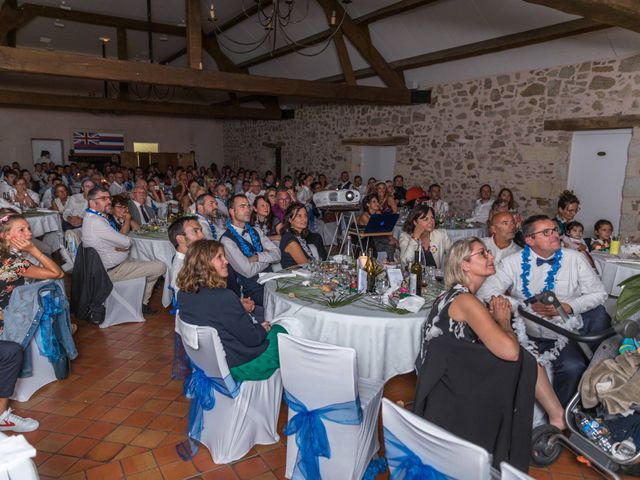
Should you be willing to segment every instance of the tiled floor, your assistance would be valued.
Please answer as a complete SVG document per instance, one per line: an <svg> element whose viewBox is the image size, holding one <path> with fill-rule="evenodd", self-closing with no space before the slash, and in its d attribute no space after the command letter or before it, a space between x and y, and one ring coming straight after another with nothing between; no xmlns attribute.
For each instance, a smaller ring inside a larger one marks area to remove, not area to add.
<svg viewBox="0 0 640 480"><path fill-rule="evenodd" d="M284 479L285 438L277 445L257 446L243 459L231 465L215 465L204 447L192 461L183 462L177 455L175 445L185 439L188 405L183 396L181 383L169 379L173 352L173 319L167 312L150 317L144 324L124 324L103 330L82 322L75 338L80 357L72 363L72 373L68 379L51 384L38 391L28 402L15 404L16 413L37 418L41 425L39 430L25 435L38 452L36 462L42 480L60 478L81 480L114 479L177 479L196 478L206 480L261 479ZM531 469L529 473L537 479L569 480L599 478L594 471L576 462L566 451L550 469ZM385 385L385 396L395 401L411 401L414 393L415 377L409 374L394 379ZM156 289L152 304L159 308L160 289ZM280 430L287 415L284 404L280 416Z"/></svg>

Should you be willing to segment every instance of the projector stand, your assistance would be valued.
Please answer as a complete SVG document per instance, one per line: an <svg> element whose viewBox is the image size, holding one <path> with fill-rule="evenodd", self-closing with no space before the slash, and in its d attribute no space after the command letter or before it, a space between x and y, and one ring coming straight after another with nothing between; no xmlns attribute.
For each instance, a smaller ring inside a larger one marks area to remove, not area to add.
<svg viewBox="0 0 640 480"><path fill-rule="evenodd" d="M344 248L351 224L353 223L354 228L357 233L358 243L360 248L361 254L364 254L364 250L356 217L357 211L355 210L347 211L341 210L337 212L336 223L336 227L327 256L329 258L331 254L334 244L337 238L338 231L343 222L345 214L348 213L348 218L341 243L337 254L343 254Z"/></svg>

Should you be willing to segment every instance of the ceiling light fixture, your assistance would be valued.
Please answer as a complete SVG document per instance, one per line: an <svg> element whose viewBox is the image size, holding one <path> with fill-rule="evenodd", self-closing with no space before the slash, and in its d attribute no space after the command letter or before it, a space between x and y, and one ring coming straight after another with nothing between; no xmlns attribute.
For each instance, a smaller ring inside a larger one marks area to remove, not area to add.
<svg viewBox="0 0 640 480"><path fill-rule="evenodd" d="M61 28L65 28L65 24L59 19L55 19L54 23L53 23L55 27Z"/></svg>
<svg viewBox="0 0 640 480"><path fill-rule="evenodd" d="M61 0L61 2L59 8L65 10L71 10L71 7L67 5L67 0Z"/></svg>
<svg viewBox="0 0 640 480"><path fill-rule="evenodd" d="M167 42L168 40L168 36L164 34L163 34L159 36L159 40L162 42Z"/></svg>
<svg viewBox="0 0 640 480"><path fill-rule="evenodd" d="M42 36L44 37L40 37L39 41L42 43L49 44L52 42L51 38Z"/></svg>
<svg viewBox="0 0 640 480"><path fill-rule="evenodd" d="M271 54L278 48L284 45L292 46L295 53L305 56L316 56L322 53L327 49L336 33L340 30L347 14L346 10L342 9L341 16L335 9L330 13L328 21L331 33L324 43L317 49L313 51L307 50L316 44L306 44L295 40L287 31L287 27L306 21L310 11L309 6L310 0L274 0L270 2L263 0L253 0L258 11L252 16L245 6L245 0L242 0L243 13L246 18L255 22L263 29L264 33L254 40L241 39L234 39L221 30L213 1L209 4L207 19L214 24L213 32L222 47L235 54L244 54L252 52L264 45L268 46ZM342 5L351 4L352 0L341 0Z"/></svg>

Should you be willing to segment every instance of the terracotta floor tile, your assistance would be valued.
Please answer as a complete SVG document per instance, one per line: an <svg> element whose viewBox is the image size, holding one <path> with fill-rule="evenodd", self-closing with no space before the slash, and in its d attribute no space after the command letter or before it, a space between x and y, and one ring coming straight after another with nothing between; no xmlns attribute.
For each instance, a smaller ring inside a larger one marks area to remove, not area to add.
<svg viewBox="0 0 640 480"><path fill-rule="evenodd" d="M130 475L154 468L158 467L157 466L155 459L153 455L150 451L141 454L130 456L121 460L121 464L125 474Z"/></svg>
<svg viewBox="0 0 640 480"><path fill-rule="evenodd" d="M114 480L123 479L124 475L121 466L119 462L113 462L94 468L90 469L86 471L87 480Z"/></svg>
<svg viewBox="0 0 640 480"><path fill-rule="evenodd" d="M87 404L80 402L68 402L65 404L60 406L60 408L56 409L55 413L69 417L75 417L78 413L86 408L91 408L91 406Z"/></svg>
<svg viewBox="0 0 640 480"><path fill-rule="evenodd" d="M237 462L234 466L234 469L238 476L243 480L248 480L269 470L269 468L265 462L258 456Z"/></svg>
<svg viewBox="0 0 640 480"><path fill-rule="evenodd" d="M128 445L119 452L114 459L117 460L121 460L130 456L137 455L149 451L149 449L142 447L132 446Z"/></svg>
<svg viewBox="0 0 640 480"><path fill-rule="evenodd" d="M162 412L166 415L170 415L179 417L183 417L188 414L189 407L188 403L173 402Z"/></svg>
<svg viewBox="0 0 640 480"><path fill-rule="evenodd" d="M146 430L141 433L134 439L129 443L132 445L144 447L149 448L153 448L157 447L160 443L167 435L165 432L163 432L152 430Z"/></svg>
<svg viewBox="0 0 640 480"><path fill-rule="evenodd" d="M143 431L139 428L120 425L115 430L105 437L105 441L128 444Z"/></svg>
<svg viewBox="0 0 640 480"><path fill-rule="evenodd" d="M172 431L172 427L180 420L174 416L164 415L157 415L147 426L147 428L157 430L168 431Z"/></svg>
<svg viewBox="0 0 640 480"><path fill-rule="evenodd" d="M148 425L158 416L155 412L136 410L120 423L123 425L142 428L149 428Z"/></svg>
<svg viewBox="0 0 640 480"><path fill-rule="evenodd" d="M113 407L100 418L102 421L119 424L133 413L133 410L117 407Z"/></svg>
<svg viewBox="0 0 640 480"><path fill-rule="evenodd" d="M120 403L126 396L123 394L109 392L109 393L104 394L94 402L96 405L100 405L108 407L112 407L118 405L118 407Z"/></svg>
<svg viewBox="0 0 640 480"><path fill-rule="evenodd" d="M222 465L219 465L214 462L208 450L208 449L201 447L196 455L191 459L197 469L201 472L205 472L213 470L222 467Z"/></svg>
<svg viewBox="0 0 640 480"><path fill-rule="evenodd" d="M112 460L119 452L123 448L123 444L111 442L102 441L91 450L87 453L86 458L97 461L102 462L108 462Z"/></svg>
<svg viewBox="0 0 640 480"><path fill-rule="evenodd" d="M39 429L32 432L28 432L23 434L27 440L31 445L34 445L47 436L50 432L48 432L44 430Z"/></svg>
<svg viewBox="0 0 640 480"><path fill-rule="evenodd" d="M174 446L181 443L187 439L186 432L182 432L181 434L170 433L159 443L158 447L169 445L173 445Z"/></svg>
<svg viewBox="0 0 640 480"><path fill-rule="evenodd" d="M279 480L285 480L285 468L284 466L274 470L274 473L278 479ZM381 476L379 474L377 478L376 476L376 480L386 480L388 477L388 475L384 476L383 474L382 478L380 478ZM385 474L387 473L386 471Z"/></svg>
<svg viewBox="0 0 640 480"><path fill-rule="evenodd" d="M160 413L170 406L172 402L168 400L155 399L151 399L145 403L139 410L145 411L149 411L157 413Z"/></svg>
<svg viewBox="0 0 640 480"><path fill-rule="evenodd" d="M120 401L118 405L123 408L136 409L140 408L143 405L149 400L151 394L141 393L135 393L135 392L125 397L122 401Z"/></svg>
<svg viewBox="0 0 640 480"><path fill-rule="evenodd" d="M253 476L251 480L277 480L277 478L275 474L271 471L268 471L264 473L254 477Z"/></svg>
<svg viewBox="0 0 640 480"><path fill-rule="evenodd" d="M197 474L198 472L195 467L191 461L181 461L174 462L161 466L160 469L162 473L165 480L180 480L191 477Z"/></svg>
<svg viewBox="0 0 640 480"><path fill-rule="evenodd" d="M155 469L148 470L135 474L127 476L127 480L164 480L162 473L159 468L153 468Z"/></svg>
<svg viewBox="0 0 640 480"><path fill-rule="evenodd" d="M280 447L275 449L260 453L260 457L266 462L270 469L275 469L282 466L286 464L286 447Z"/></svg>
<svg viewBox="0 0 640 480"><path fill-rule="evenodd" d="M96 421L94 423L81 433L81 435L90 438L101 439L113 431L118 425L106 422Z"/></svg>
<svg viewBox="0 0 640 480"><path fill-rule="evenodd" d="M85 471L78 471L74 473L67 473L63 474L61 477L57 477L61 480L86 480L86 476L84 472Z"/></svg>
<svg viewBox="0 0 640 480"><path fill-rule="evenodd" d="M99 440L90 438L82 437L76 437L64 446L59 452L59 453L68 455L80 458L84 457L86 453L96 446L99 442Z"/></svg>
<svg viewBox="0 0 640 480"><path fill-rule="evenodd" d="M31 410L49 413L54 412L60 407L61 403L58 399L47 398L35 405Z"/></svg>
<svg viewBox="0 0 640 480"><path fill-rule="evenodd" d="M70 475L79 472L83 472L86 470L102 465L102 463L90 460L84 459L79 459L70 469L65 472L65 475Z"/></svg>
<svg viewBox="0 0 640 480"><path fill-rule="evenodd" d="M97 390L84 390L75 396L73 399L75 401L90 403L92 403L97 399L103 395L104 395L104 392Z"/></svg>
<svg viewBox="0 0 640 480"><path fill-rule="evenodd" d="M231 466L223 466L225 467L208 472L202 474L203 480L236 480L239 478Z"/></svg>
<svg viewBox="0 0 640 480"><path fill-rule="evenodd" d="M146 383L146 379L147 380L153 376L153 373L136 371L137 372L133 373L128 377L127 377L126 381L130 382L139 383Z"/></svg>
<svg viewBox="0 0 640 480"><path fill-rule="evenodd" d="M59 454L52 456L43 463L38 466L38 472L43 475L49 475L55 477L59 477L70 468L73 464L77 462L78 458Z"/></svg>
<svg viewBox="0 0 640 480"><path fill-rule="evenodd" d="M63 433L74 435L77 435L83 431L94 423L89 420L81 418L70 418L66 417L66 422L56 427L56 431Z"/></svg>
<svg viewBox="0 0 640 480"><path fill-rule="evenodd" d="M160 466L180 460L180 456L178 454L176 450L175 445L169 445L153 449L152 452L157 463Z"/></svg>
<svg viewBox="0 0 640 480"><path fill-rule="evenodd" d="M110 410L111 407L104 406L95 404L90 404L83 410L76 415L77 418L82 418L92 420L97 420L101 418L106 412Z"/></svg>
<svg viewBox="0 0 640 480"><path fill-rule="evenodd" d="M37 467L43 463L53 455L50 453L39 450L39 452L37 449L36 456L33 460Z"/></svg>
<svg viewBox="0 0 640 480"><path fill-rule="evenodd" d="M35 446L37 450L45 452L54 453L58 451L73 439L73 436L64 434L56 433L51 433L37 443Z"/></svg>
<svg viewBox="0 0 640 480"><path fill-rule="evenodd" d="M139 385L138 383L128 382L124 381L126 382L122 382L112 389L111 392L124 394L126 395L134 391Z"/></svg>
<svg viewBox="0 0 640 480"><path fill-rule="evenodd" d="M40 429L48 431L52 431L55 432L59 426L65 424L69 419L67 417L53 413L47 415L43 419L39 420L40 424Z"/></svg>

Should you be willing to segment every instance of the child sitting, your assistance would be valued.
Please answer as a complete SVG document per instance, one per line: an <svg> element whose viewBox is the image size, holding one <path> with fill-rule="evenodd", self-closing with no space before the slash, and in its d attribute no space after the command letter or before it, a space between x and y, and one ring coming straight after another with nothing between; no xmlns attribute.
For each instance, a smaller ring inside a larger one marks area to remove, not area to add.
<svg viewBox="0 0 640 480"><path fill-rule="evenodd" d="M591 240L590 248L592 252L593 251L608 252L610 247L610 243L613 230L613 226L611 222L605 219L601 219L596 222L594 228L594 236Z"/></svg>
<svg viewBox="0 0 640 480"><path fill-rule="evenodd" d="M583 239L583 235L584 227L580 222L576 221L570 221L565 226L565 233L562 237L563 247L584 252L588 250L587 244Z"/></svg>

